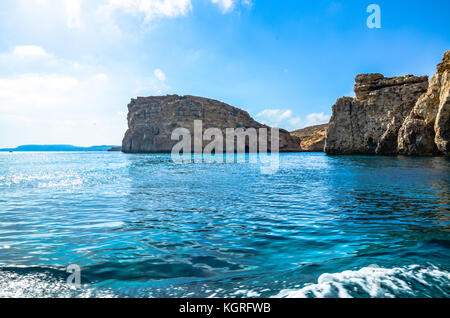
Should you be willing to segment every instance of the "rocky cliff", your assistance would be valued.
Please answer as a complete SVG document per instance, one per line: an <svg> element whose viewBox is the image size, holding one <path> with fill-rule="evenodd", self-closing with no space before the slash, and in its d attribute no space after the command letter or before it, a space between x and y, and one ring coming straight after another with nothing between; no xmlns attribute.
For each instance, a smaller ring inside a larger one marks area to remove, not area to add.
<svg viewBox="0 0 450 318"><path fill-rule="evenodd" d="M376 154L383 155L402 154L411 155L450 154L450 126L449 122L450 114L450 99L449 95L450 85L450 51L446 51L442 62L438 66L438 72L434 75L429 84L426 76L418 77L411 75L390 78L386 78L380 74L362 74L357 76L354 89L356 94L355 98L346 97L338 99L333 108L333 112L326 138L325 151L330 154Z"/></svg>
<svg viewBox="0 0 450 318"><path fill-rule="evenodd" d="M247 112L216 100L192 96L167 95L169 96L157 96L133 99L128 106L128 129L123 140L122 151L128 153L170 153L173 147L178 141L171 141L172 132L177 128L187 128L194 137L194 120L203 120L203 131L209 128L219 128L225 137L225 128L270 128L253 120ZM300 150L298 138L290 135L287 131L280 129L279 134L279 146L280 152L295 152ZM270 129L268 135L268 144L270 152ZM204 141L204 147L210 141Z"/></svg>
<svg viewBox="0 0 450 318"><path fill-rule="evenodd" d="M300 138L300 144L302 151L307 152L323 152L325 144L325 139L328 127L328 124L319 125L313 126L308 127L291 132L291 135L295 136Z"/></svg>
<svg viewBox="0 0 450 318"><path fill-rule="evenodd" d="M397 152L397 142L398 132L404 120L414 106L419 97L426 91L428 84L428 76L418 77L411 75L389 78L385 78L381 73L357 75L354 89L356 98L345 97L338 99L333 108L333 112L327 133L325 151L330 154L393 154Z"/></svg>
<svg viewBox="0 0 450 318"><path fill-rule="evenodd" d="M427 92L421 96L412 110L403 123L399 131L398 144L399 153L411 155L430 155L441 154L450 155L450 51L447 51L444 55L443 61L437 66L437 72L431 79Z"/></svg>

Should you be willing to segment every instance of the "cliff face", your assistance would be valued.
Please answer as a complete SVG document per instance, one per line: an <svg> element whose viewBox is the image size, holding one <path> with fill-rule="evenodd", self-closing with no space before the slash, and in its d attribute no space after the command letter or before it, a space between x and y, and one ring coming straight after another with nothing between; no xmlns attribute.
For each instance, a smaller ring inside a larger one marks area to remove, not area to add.
<svg viewBox="0 0 450 318"><path fill-rule="evenodd" d="M199 97L189 96L167 95L133 99L128 106L128 129L123 140L122 151L128 153L170 153L173 147L178 141L171 141L172 132L177 128L187 128L191 133L194 137L194 120L203 120L203 131L209 128L219 128L225 137L225 128L270 128L261 124L252 119L247 112L216 100ZM298 138L290 135L287 131L280 129L279 134L279 146L280 152L295 152L300 150ZM270 129L268 135L268 144L270 152ZM211 141L204 141L202 145L206 145Z"/></svg>
<svg viewBox="0 0 450 318"><path fill-rule="evenodd" d="M401 154L414 155L428 155L441 154L450 155L450 50L444 54L443 62L438 65L436 74L432 77L427 92L421 96L401 127L398 138L398 149Z"/></svg>
<svg viewBox="0 0 450 318"><path fill-rule="evenodd" d="M346 97L339 99L333 107L333 114L327 134L325 151L330 154L372 154L389 155L393 154L420 155L450 154L450 50L444 54L443 62L437 66L437 72L433 77L428 85L427 76L417 77L411 75L391 78L385 78L380 74L364 74L356 76L355 92L357 98L350 98Z"/></svg>
<svg viewBox="0 0 450 318"><path fill-rule="evenodd" d="M307 152L323 152L325 144L325 139L328 127L328 124L322 124L324 125L319 125L308 127L298 130L291 132L291 135L295 136L300 138L300 144L302 151Z"/></svg>
<svg viewBox="0 0 450 318"><path fill-rule="evenodd" d="M325 151L330 154L396 154L397 148L398 132L405 118L410 113L419 97L426 91L428 84L428 76L418 77L411 75L390 78L386 78L381 74L361 74L356 77L355 90L356 98L345 97L338 99L333 108L333 113L327 133Z"/></svg>

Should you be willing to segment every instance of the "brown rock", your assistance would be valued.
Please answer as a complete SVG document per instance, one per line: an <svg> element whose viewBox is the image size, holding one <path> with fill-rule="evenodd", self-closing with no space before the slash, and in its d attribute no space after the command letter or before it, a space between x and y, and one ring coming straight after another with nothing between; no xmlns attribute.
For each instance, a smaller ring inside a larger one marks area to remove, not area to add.
<svg viewBox="0 0 450 318"><path fill-rule="evenodd" d="M446 71L450 71L450 50L444 53L443 59L441 63L437 65L437 69L438 73L443 73Z"/></svg>
<svg viewBox="0 0 450 318"><path fill-rule="evenodd" d="M122 151L128 153L170 153L173 147L178 141L171 141L172 132L177 128L187 128L194 136L194 120L203 120L203 131L209 128L220 128L225 136L225 128L271 128L254 121L247 112L216 100L192 96L168 95L164 96L140 97L132 100L128 107L128 129L123 140ZM290 135L286 130L280 129L279 134L279 146L280 152L295 152L300 150L298 138ZM268 130L269 147L270 152L270 130ZM210 142L205 141L204 146Z"/></svg>
<svg viewBox="0 0 450 318"><path fill-rule="evenodd" d="M300 138L300 144L302 151L307 152L323 152L324 150L326 133L328 128L328 124L322 124L324 125L319 125L308 127L291 132L291 135L295 136Z"/></svg>
<svg viewBox="0 0 450 318"><path fill-rule="evenodd" d="M398 131L404 119L414 106L420 95L426 91L428 83L428 76L418 77L411 75L387 78L380 74L361 74L356 77L354 90L357 98L346 97L340 98L333 107L333 114L327 131L325 151L330 154L397 154L397 141Z"/></svg>
<svg viewBox="0 0 450 318"><path fill-rule="evenodd" d="M398 141L398 149L401 154L412 155L429 155L444 154L449 155L450 151L450 53L448 50L444 55L443 61L437 67L438 72L432 77L427 91L419 99L405 120L399 132Z"/></svg>

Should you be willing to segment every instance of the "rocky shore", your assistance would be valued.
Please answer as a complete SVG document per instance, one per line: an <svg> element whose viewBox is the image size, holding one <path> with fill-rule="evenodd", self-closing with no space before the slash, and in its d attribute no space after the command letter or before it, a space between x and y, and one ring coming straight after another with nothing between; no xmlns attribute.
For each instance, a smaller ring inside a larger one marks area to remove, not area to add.
<svg viewBox="0 0 450 318"><path fill-rule="evenodd" d="M189 96L168 95L164 96L140 97L132 100L128 106L128 129L123 140L122 151L128 153L170 153L173 147L178 141L171 140L172 132L177 128L187 128L194 137L194 120L202 120L203 126L203 131L209 128L219 128L225 136L225 128L267 128L271 128L252 119L246 111L215 100L201 97ZM287 130L279 129L279 152L295 152L300 151L300 140L296 137L290 135ZM270 151L270 130L268 130L268 151ZM203 146L207 145L210 141L204 141Z"/></svg>
<svg viewBox="0 0 450 318"><path fill-rule="evenodd" d="M446 51L442 61L437 67L437 72L429 82L427 76L406 75L388 78L378 73L356 75L354 90L356 97L343 97L338 99L332 109L332 116L329 124L309 127L291 132L281 129L279 135L280 152L325 152L332 155L351 154L392 155L450 155L450 51ZM212 99L190 96L167 95L163 96L140 97L132 99L128 107L128 129L123 140L122 151L128 153L169 153L178 141L171 140L171 135L175 128L187 128L193 136L194 120L203 120L203 131L209 128L218 128L225 134L226 128L271 128L254 120L246 111ZM268 131L269 147L270 152L270 130ZM210 141L202 141L204 146Z"/></svg>
<svg viewBox="0 0 450 318"><path fill-rule="evenodd" d="M450 51L446 51L443 60L437 67L437 72L428 84L428 76L417 76L409 75L390 78L385 78L381 73L357 75L354 89L356 98L345 97L338 99L332 109L333 111L326 137L325 152L329 154L363 154L394 155L398 154L411 155L448 155L450 151L450 99L449 95L450 87Z"/></svg>

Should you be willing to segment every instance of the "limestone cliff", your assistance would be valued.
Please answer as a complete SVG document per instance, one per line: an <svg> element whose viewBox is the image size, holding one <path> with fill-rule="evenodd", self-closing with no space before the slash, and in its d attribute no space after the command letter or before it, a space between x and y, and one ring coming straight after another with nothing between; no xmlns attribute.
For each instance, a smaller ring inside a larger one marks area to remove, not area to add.
<svg viewBox="0 0 450 318"><path fill-rule="evenodd" d="M427 92L421 96L401 127L398 138L398 145L399 153L410 155L430 155L441 154L450 155L450 51L447 51L444 55L443 61L437 66L437 72L431 79Z"/></svg>
<svg viewBox="0 0 450 318"><path fill-rule="evenodd" d="M300 138L300 144L302 151L307 152L323 152L324 150L326 133L328 128L328 124L319 125L313 126L308 127L291 132L291 136L292 135Z"/></svg>
<svg viewBox="0 0 450 318"><path fill-rule="evenodd" d="M397 142L398 132L404 120L414 106L419 97L426 91L428 84L427 76L418 77L411 75L390 78L386 78L381 74L375 73L373 74L361 74L356 77L355 90L356 98L347 97L339 98L333 108L333 112L327 133L325 151L330 154L395 154L397 150Z"/></svg>
<svg viewBox="0 0 450 318"><path fill-rule="evenodd" d="M333 108L333 112L326 138L325 151L330 154L370 154L391 155L395 154L416 155L436 155L443 154L450 155L450 50L444 54L443 62L438 65L438 70L429 83L426 76L418 77L410 75L390 78L386 78L380 74L361 74L356 77L355 92L356 98L345 97L338 99Z"/></svg>
<svg viewBox="0 0 450 318"><path fill-rule="evenodd" d="M247 112L216 100L192 96L170 95L166 96L140 97L132 100L128 107L128 129L123 140L122 151L128 153L169 153L177 142L170 139L175 128L187 128L194 136L194 120L203 120L203 131L209 128L218 128L225 134L225 128L270 128L253 120ZM280 129L279 134L279 146L280 152L294 152L300 150L298 138L290 135L287 131ZM269 148L270 152L270 129L269 132ZM204 146L210 142L204 140Z"/></svg>

